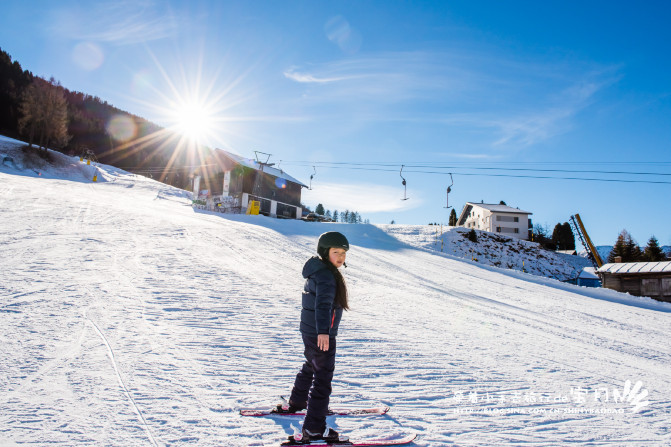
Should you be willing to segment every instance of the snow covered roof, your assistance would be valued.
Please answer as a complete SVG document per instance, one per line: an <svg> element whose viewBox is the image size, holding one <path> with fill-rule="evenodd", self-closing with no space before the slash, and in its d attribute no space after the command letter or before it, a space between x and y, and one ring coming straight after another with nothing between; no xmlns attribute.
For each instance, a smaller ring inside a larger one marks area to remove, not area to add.
<svg viewBox="0 0 671 447"><path fill-rule="evenodd" d="M647 262L625 263L612 263L604 264L601 268L597 269L599 273L624 274L637 273L671 273L671 261L667 261L663 262Z"/></svg>
<svg viewBox="0 0 671 447"><path fill-rule="evenodd" d="M569 255L576 255L577 253L575 249L571 250L556 250L557 254L558 253Z"/></svg>
<svg viewBox="0 0 671 447"><path fill-rule="evenodd" d="M475 206L486 209L493 212L506 213L529 214L533 214L533 213L521 210L518 208L514 208L506 205L496 204L487 204L483 203L467 202L467 205Z"/></svg>
<svg viewBox="0 0 671 447"><path fill-rule="evenodd" d="M215 149L221 152L235 162L246 167L257 170L261 170L262 165L252 159L246 158L221 149ZM297 184L308 189L308 186L293 177L280 169L263 165L263 172L273 176L287 180Z"/></svg>
<svg viewBox="0 0 671 447"><path fill-rule="evenodd" d="M596 269L593 267L585 267L581 272L578 277L581 279L599 279L599 278L596 274Z"/></svg>

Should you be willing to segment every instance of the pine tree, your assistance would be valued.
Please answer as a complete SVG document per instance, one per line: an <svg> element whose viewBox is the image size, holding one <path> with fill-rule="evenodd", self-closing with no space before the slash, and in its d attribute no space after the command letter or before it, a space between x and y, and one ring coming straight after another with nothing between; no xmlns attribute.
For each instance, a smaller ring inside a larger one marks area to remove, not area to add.
<svg viewBox="0 0 671 447"><path fill-rule="evenodd" d="M642 257L642 251L637 243L634 239L630 237L626 248L627 248L626 252L627 256L625 262L639 262Z"/></svg>
<svg viewBox="0 0 671 447"><path fill-rule="evenodd" d="M654 234L649 240L645 248L643 253L642 260L650 262L658 262L666 260L666 256L659 245L659 243Z"/></svg>
<svg viewBox="0 0 671 447"><path fill-rule="evenodd" d="M607 262L611 263L615 262L615 257L621 257L622 262L637 262L641 260L642 254L640 248L630 235L626 230L623 230L618 236L617 240L613 248L608 257Z"/></svg>
<svg viewBox="0 0 671 447"><path fill-rule="evenodd" d="M453 208L451 211L449 218L449 223L448 221L449 226L457 226L457 217L455 209Z"/></svg>
<svg viewBox="0 0 671 447"><path fill-rule="evenodd" d="M333 220L334 222L338 222L339 216L338 210L334 210L333 215Z"/></svg>
<svg viewBox="0 0 671 447"><path fill-rule="evenodd" d="M569 222L564 222L563 224L557 223L553 231L551 241L554 250L575 250L575 239L571 228Z"/></svg>
<svg viewBox="0 0 671 447"><path fill-rule="evenodd" d="M315 209L315 213L319 215L324 215L325 212L324 207L320 202Z"/></svg>
<svg viewBox="0 0 671 447"><path fill-rule="evenodd" d="M350 214L349 210L346 209L341 217L342 222L345 223L349 223L349 216Z"/></svg>
<svg viewBox="0 0 671 447"><path fill-rule="evenodd" d="M562 225L562 231L561 242L565 250L575 250L576 247L575 242L575 238L573 232L569 223L565 221Z"/></svg>
<svg viewBox="0 0 671 447"><path fill-rule="evenodd" d="M621 257L624 262L625 249L626 245L625 238L625 234L629 234L624 229L618 236L617 240L608 256L607 261L609 263L614 263L617 257Z"/></svg>
<svg viewBox="0 0 671 447"><path fill-rule="evenodd" d="M330 218L332 218L331 212L330 210L326 210L325 217Z"/></svg>
<svg viewBox="0 0 671 447"><path fill-rule="evenodd" d="M561 248L561 224L557 223L554 228L553 231L551 238L551 242L554 250L559 250L564 248Z"/></svg>

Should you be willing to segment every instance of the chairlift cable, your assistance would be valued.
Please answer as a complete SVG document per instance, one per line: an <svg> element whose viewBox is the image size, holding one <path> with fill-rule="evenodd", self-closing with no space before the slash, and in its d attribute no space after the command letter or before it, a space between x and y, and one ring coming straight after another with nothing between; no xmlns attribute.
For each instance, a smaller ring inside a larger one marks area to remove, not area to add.
<svg viewBox="0 0 671 447"><path fill-rule="evenodd" d="M671 173L651 172L625 171L591 170L557 169L525 168L484 167L480 166L470 166L473 162L463 163L465 164L460 166L450 165L438 165L429 163L417 164L410 164L404 163L404 167L415 168L452 169L490 170L507 171L555 172L570 173L616 174L635 175L648 175L671 176ZM329 162L317 162L318 164L325 165L367 166L379 166L384 167L397 165L397 163L386 163L382 162L370 163ZM307 162L286 162L295 165L303 165ZM512 164L521 164L516 162L509 162ZM489 162L483 162L484 165ZM662 165L667 162L661 162Z"/></svg>
<svg viewBox="0 0 671 447"><path fill-rule="evenodd" d="M511 178L549 179L552 180L573 180L598 181L620 183L632 183L655 184L671 184L671 181L637 180L615 179L580 177L566 177L544 176L501 174L471 173L463 172L451 172L455 175L468 176L498 177ZM344 169L370 171L389 172L396 172L392 169L356 167L340 166L326 166L335 169ZM427 174L448 175L451 173L434 171L412 170L407 172Z"/></svg>

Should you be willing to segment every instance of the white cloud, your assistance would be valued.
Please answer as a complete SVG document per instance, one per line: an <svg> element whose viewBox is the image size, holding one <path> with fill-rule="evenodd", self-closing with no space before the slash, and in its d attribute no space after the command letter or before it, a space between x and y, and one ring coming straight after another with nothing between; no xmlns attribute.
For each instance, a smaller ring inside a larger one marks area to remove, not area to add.
<svg viewBox="0 0 671 447"><path fill-rule="evenodd" d="M594 103L599 93L619 80L619 66L604 67L588 62L547 62L521 61L511 55L507 57L478 51L417 51L380 53L366 58L348 58L291 68L284 73L287 78L306 85L301 104L316 119L333 116L348 116L357 122L405 122L418 124L441 123L458 132L477 135L483 150L527 147L569 131L575 124L576 115Z"/></svg>
<svg viewBox="0 0 671 447"><path fill-rule="evenodd" d="M503 146L512 144L524 146L529 146L548 139L565 132L573 126L572 119L581 111L593 103L597 94L606 87L619 80L618 76L606 74L600 72L596 74L586 74L584 78L562 90L559 95L551 99L553 104L530 113L522 114L509 118L493 121L492 125L499 128L502 136L492 144L495 146Z"/></svg>
<svg viewBox="0 0 671 447"><path fill-rule="evenodd" d="M446 88L464 87L462 80L468 78L461 74L461 67L446 66L436 59L434 54L419 51L409 52L383 53L365 58L350 58L318 64L307 64L302 67L294 66L284 71L285 77L297 82L309 84L319 84L325 86L315 95L318 99L332 101L348 101L354 98L371 98L381 101L387 100L396 101L405 99L430 98L438 90L442 91Z"/></svg>
<svg viewBox="0 0 671 447"><path fill-rule="evenodd" d="M164 12L165 8L151 0L121 0L110 2L94 2L82 9L53 10L50 31L77 40L118 44L127 44L147 42L166 38L174 34L177 29L177 22L171 14Z"/></svg>
<svg viewBox="0 0 671 447"><path fill-rule="evenodd" d="M284 76L289 79L293 80L300 83L328 83L341 81L355 78L352 76L342 76L320 77L307 73L302 73L295 71L295 67L284 71Z"/></svg>

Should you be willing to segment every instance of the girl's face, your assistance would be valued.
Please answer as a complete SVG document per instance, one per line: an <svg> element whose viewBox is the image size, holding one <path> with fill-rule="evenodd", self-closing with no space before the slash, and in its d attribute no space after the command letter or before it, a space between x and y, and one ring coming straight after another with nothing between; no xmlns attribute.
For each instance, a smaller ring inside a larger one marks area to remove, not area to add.
<svg viewBox="0 0 671 447"><path fill-rule="evenodd" d="M329 260L336 268L340 268L345 262L346 258L346 250L339 248L335 248L331 247L329 250Z"/></svg>

